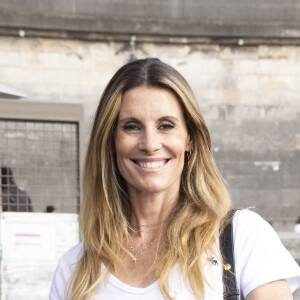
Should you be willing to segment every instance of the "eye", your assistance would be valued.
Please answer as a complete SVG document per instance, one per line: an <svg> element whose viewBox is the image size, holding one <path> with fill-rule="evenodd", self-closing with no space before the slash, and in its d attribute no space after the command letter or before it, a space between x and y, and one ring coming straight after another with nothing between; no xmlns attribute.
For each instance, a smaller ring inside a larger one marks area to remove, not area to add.
<svg viewBox="0 0 300 300"><path fill-rule="evenodd" d="M128 123L130 124L126 124L122 126L122 129L125 131L135 131L140 129L136 124Z"/></svg>
<svg viewBox="0 0 300 300"><path fill-rule="evenodd" d="M174 128L175 127L174 124L173 124L169 122L165 122L160 125L159 129L166 130L164 131L169 130L170 130Z"/></svg>

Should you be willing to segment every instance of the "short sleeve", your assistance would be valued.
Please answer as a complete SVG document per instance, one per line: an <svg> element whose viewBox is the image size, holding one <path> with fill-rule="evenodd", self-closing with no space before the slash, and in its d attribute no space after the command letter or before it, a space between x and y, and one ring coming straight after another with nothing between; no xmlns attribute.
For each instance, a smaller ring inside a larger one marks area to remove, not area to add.
<svg viewBox="0 0 300 300"><path fill-rule="evenodd" d="M73 272L76 265L83 253L83 243L80 243L75 246L69 250L60 258L59 263L54 274L49 294L49 300L66 300L67 298L68 285L70 277Z"/></svg>
<svg viewBox="0 0 300 300"><path fill-rule="evenodd" d="M58 266L55 272L50 290L49 296L49 300L64 300L65 281L65 279L63 275L63 273L59 265Z"/></svg>
<svg viewBox="0 0 300 300"><path fill-rule="evenodd" d="M277 234L269 224L256 213L246 210L242 210L235 213L233 224L234 254L237 280L237 284L240 289L241 293L244 298L253 290L259 286L274 281L282 279L287 279L292 292L300 286L300 268L294 259L285 248L282 244Z"/></svg>

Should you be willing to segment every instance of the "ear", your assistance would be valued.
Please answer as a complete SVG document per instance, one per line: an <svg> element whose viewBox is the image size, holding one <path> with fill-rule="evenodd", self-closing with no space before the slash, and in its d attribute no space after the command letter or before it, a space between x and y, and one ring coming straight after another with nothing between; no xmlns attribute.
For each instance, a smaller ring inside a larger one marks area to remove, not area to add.
<svg viewBox="0 0 300 300"><path fill-rule="evenodd" d="M188 152L193 150L193 142L189 134L188 136L188 142L187 142L185 151L187 151Z"/></svg>

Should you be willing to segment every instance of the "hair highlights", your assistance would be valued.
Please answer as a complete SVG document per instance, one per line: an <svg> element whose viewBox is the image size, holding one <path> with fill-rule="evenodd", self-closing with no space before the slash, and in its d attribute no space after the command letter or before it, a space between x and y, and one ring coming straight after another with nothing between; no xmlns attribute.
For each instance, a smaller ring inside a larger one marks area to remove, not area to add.
<svg viewBox="0 0 300 300"><path fill-rule="evenodd" d="M214 252L219 228L231 205L229 196L226 188L212 158L210 135L192 91L185 79L173 68L157 59L150 58L131 62L122 67L112 78L105 89L96 112L85 162L83 177L83 197L80 215L80 222L84 238L84 252L73 273L70 283L70 299L74 300L91 299L102 281L112 272L118 269L121 263L119 257L122 252L130 253L124 246L124 237L128 236L128 224L131 208L126 190L126 186L118 171L114 155L114 131L120 109L122 98L125 92L135 87L142 86L166 88L174 93L178 99L183 110L188 131L193 143L193 150L189 162L185 164L182 175L178 205L172 211L164 229L164 243L160 243L160 251L155 262L156 271L160 280L160 287L163 294L166 298L171 299L168 283L170 273L175 264L179 263L181 272L184 278L188 280L195 296L201 300L204 295L204 284L206 279L204 274L203 255ZM100 267L102 262L106 264L106 271L102 272Z"/></svg>

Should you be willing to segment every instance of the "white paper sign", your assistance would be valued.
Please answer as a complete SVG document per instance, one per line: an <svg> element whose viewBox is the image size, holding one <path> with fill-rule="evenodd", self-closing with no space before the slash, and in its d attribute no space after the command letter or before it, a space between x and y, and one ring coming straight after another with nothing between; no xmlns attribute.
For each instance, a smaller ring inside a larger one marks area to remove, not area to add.
<svg viewBox="0 0 300 300"><path fill-rule="evenodd" d="M3 259L55 259L55 233L53 224L49 223L37 222L21 222L15 221L3 220L1 228L1 234L3 249Z"/></svg>

